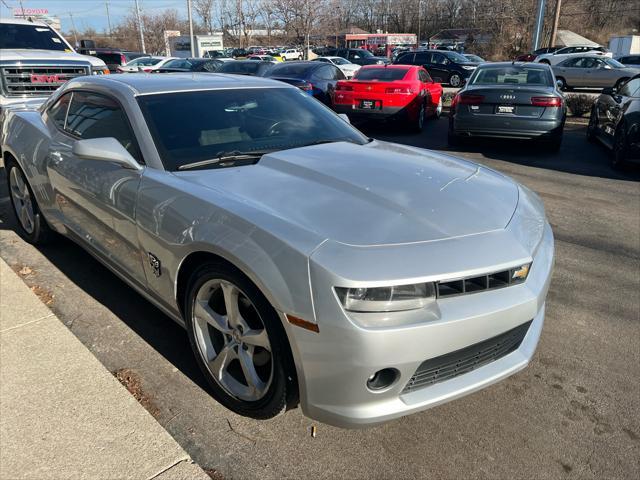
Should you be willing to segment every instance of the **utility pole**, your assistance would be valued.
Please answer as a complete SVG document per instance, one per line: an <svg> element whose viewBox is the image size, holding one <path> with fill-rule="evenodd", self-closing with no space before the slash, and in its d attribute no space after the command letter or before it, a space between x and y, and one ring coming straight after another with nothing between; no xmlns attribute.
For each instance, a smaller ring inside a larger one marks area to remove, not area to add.
<svg viewBox="0 0 640 480"><path fill-rule="evenodd" d="M556 0L555 10L554 13L554 17L549 44L548 46L551 47L555 45L558 26L559 22L561 7L562 0Z"/></svg>
<svg viewBox="0 0 640 480"><path fill-rule="evenodd" d="M420 47L421 27L421 0L418 0L418 11L417 20L418 24L417 33L417 37L416 48Z"/></svg>
<svg viewBox="0 0 640 480"><path fill-rule="evenodd" d="M105 0L106 11L108 23L108 28L109 36L113 35L112 34L112 29L110 20L109 5L109 0Z"/></svg>
<svg viewBox="0 0 640 480"><path fill-rule="evenodd" d="M545 6L545 0L538 0L538 5L536 19L534 27L532 42L532 51L539 49L544 20Z"/></svg>
<svg viewBox="0 0 640 480"><path fill-rule="evenodd" d="M190 55L192 58L195 56L194 51L194 43L193 28L192 9L192 5L191 0L187 0L188 17L189 25L190 47Z"/></svg>
<svg viewBox="0 0 640 480"><path fill-rule="evenodd" d="M135 7L137 20L140 39L141 49L143 53L146 53L146 50L144 41L144 37L143 26L141 18L138 0L135 0Z"/></svg>
<svg viewBox="0 0 640 480"><path fill-rule="evenodd" d="M73 14L71 13L69 13L69 15L72 25L75 42L75 48L78 48L78 43L77 32L73 18Z"/></svg>

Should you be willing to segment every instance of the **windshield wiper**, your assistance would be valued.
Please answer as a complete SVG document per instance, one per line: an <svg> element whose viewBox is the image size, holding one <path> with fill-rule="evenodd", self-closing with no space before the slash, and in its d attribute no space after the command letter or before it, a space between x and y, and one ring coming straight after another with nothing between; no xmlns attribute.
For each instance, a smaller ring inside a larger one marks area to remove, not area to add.
<svg viewBox="0 0 640 480"><path fill-rule="evenodd" d="M207 166L226 163L231 163L239 161L260 159L264 155L271 152L270 151L248 152L233 151L231 152L219 152L214 158L190 163L178 166L177 170L187 170Z"/></svg>

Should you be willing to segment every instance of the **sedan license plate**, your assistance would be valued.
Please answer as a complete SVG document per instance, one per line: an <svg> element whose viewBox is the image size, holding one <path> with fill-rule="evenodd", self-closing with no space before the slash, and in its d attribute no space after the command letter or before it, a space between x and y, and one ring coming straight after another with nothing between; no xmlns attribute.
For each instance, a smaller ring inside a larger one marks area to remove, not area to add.
<svg viewBox="0 0 640 480"><path fill-rule="evenodd" d="M504 105L498 105L497 108L496 113L499 114L513 114L515 109L515 107L514 106Z"/></svg>
<svg viewBox="0 0 640 480"><path fill-rule="evenodd" d="M376 101L372 100L361 100L360 104L360 108L365 109L374 109L376 106Z"/></svg>

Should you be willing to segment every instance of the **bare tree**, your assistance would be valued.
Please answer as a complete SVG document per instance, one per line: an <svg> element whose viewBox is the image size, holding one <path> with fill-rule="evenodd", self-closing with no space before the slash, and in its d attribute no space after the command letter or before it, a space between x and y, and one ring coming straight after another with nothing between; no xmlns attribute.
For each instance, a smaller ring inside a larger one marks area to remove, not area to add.
<svg viewBox="0 0 640 480"><path fill-rule="evenodd" d="M205 28L209 34L213 33L214 29L214 23L213 25L214 15L214 0L194 0L193 7L199 17L202 21Z"/></svg>

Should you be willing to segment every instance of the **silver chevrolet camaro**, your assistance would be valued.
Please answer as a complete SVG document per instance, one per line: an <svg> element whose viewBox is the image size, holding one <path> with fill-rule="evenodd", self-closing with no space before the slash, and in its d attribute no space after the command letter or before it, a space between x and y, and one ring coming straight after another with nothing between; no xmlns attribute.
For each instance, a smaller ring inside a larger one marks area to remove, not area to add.
<svg viewBox="0 0 640 480"><path fill-rule="evenodd" d="M534 193L495 171L445 154L369 139L319 102L292 86L266 79L214 74L134 75L81 78L67 82L37 111L8 112L2 129L2 150L12 202L23 237L34 243L46 241L56 232L74 240L169 316L185 326L197 361L210 383L213 396L229 410L264 420L300 404L305 415L336 426L355 427L378 423L432 407L490 385L525 367L532 357L541 333L554 256L554 239L541 202Z"/></svg>

